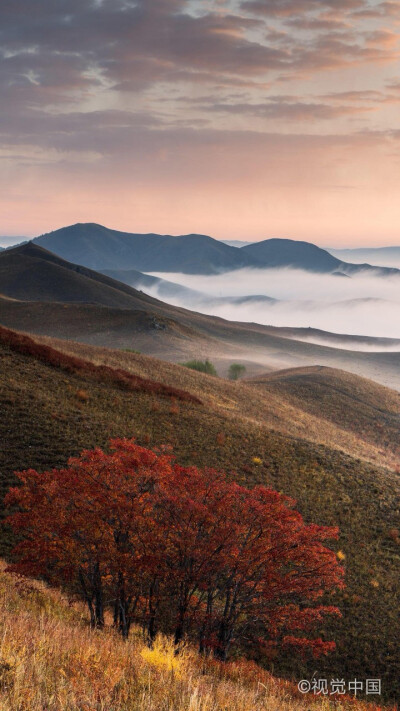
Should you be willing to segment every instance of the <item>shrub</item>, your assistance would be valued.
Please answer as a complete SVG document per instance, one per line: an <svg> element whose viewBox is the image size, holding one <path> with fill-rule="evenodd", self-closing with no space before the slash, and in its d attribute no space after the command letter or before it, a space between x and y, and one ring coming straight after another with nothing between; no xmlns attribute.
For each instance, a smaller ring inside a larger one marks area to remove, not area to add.
<svg viewBox="0 0 400 711"><path fill-rule="evenodd" d="M237 380L245 374L246 368L244 365L235 363L230 365L228 374L228 378L231 380L235 381Z"/></svg>
<svg viewBox="0 0 400 711"><path fill-rule="evenodd" d="M205 373L210 375L217 376L217 372L213 364L208 360L203 361L197 360L193 360L182 363L182 365L190 369Z"/></svg>

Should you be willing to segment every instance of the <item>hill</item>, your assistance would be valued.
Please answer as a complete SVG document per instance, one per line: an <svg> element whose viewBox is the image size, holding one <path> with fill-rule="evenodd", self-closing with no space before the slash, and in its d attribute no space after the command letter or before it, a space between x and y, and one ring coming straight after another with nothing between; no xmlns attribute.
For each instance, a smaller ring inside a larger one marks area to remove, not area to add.
<svg viewBox="0 0 400 711"><path fill-rule="evenodd" d="M180 389L198 400L179 400L170 394L138 388L133 394L124 384L111 379L94 377L90 370L69 371L65 364L49 363L33 349L32 354L19 352L3 339L0 362L1 402L0 438L8 444L1 452L0 469L3 492L13 480L13 470L32 466L39 469L64 465L68 457L86 448L105 447L110 437L135 435L140 443L151 447L166 444L173 445L177 460L183 464L210 465L223 469L247 484L264 483L297 499L299 509L307 520L326 525L339 525L341 530L340 547L346 557L347 589L337 598L344 617L324 630L338 645L337 652L316 665L321 676L341 674L349 678L381 678L386 697L395 699L399 692L400 662L398 655L399 622L398 611L399 536L400 516L399 509L400 481L388 459L396 458L398 395L357 378L348 383L346 375L329 372L321 375L305 406L291 401L286 392L265 389L262 383L231 383L140 355L63 343L78 355L98 365L105 364L149 380ZM359 427L348 432L346 422L338 423L333 412L324 413L324 406L315 414L321 387L332 387L337 384L336 405L346 407L351 387L357 394ZM316 663L280 657L273 661L277 673L302 677L314 674ZM376 446L373 431L374 426L385 428L388 421L393 423L382 441ZM8 550L9 540L3 531L2 544L4 553ZM284 382L287 374L276 375Z"/></svg>
<svg viewBox="0 0 400 711"><path fill-rule="evenodd" d="M76 711L105 708L115 711L208 711L225 711L228 707L234 711L261 711L267 708L271 711L334 711L335 706L317 697L303 697L294 684L278 679L256 665L240 660L225 665L200 658L191 648L187 647L177 657L170 640L159 636L152 650L146 645L138 630L128 641L122 641L108 625L103 631L91 631L86 624L81 607L71 602L58 592L37 581L23 582L3 570L5 565L0 563L0 619L8 621L1 630L3 649L0 705L3 710L38 711L45 709ZM378 711L376 705L342 698L341 711Z"/></svg>
<svg viewBox="0 0 400 711"><path fill-rule="evenodd" d="M389 443L395 457L395 461L400 461L400 444L399 440L400 426L400 395L390 390L386 390L372 381L365 380L346 372L319 366L289 369L252 378L248 382L270 394L275 394L306 414L318 417L321 422L329 422L382 449Z"/></svg>
<svg viewBox="0 0 400 711"><path fill-rule="evenodd" d="M318 273L328 273L342 275L349 275L361 272L374 270L383 275L400 275L400 270L372 266L368 264L351 264L335 257L327 251L311 243L286 239L270 239L244 246L241 250L257 261L265 268L290 267Z"/></svg>
<svg viewBox="0 0 400 711"><path fill-rule="evenodd" d="M37 334L70 339L96 345L123 348L132 348L177 362L195 357L213 357L223 375L227 370L231 361L239 358L248 368L249 376L270 369L319 364L348 370L376 380L385 385L400 389L400 352L372 352L375 343L377 350L382 350L380 339L369 339L370 353L356 352L357 342L343 336L343 341L350 344L348 350L341 350L338 343L327 336L326 346L307 341L311 333L309 329L283 329L244 323L237 323L197 313L165 303L131 287L85 267L72 264L34 244L28 244L0 253L0 323L7 327L30 331Z"/></svg>
<svg viewBox="0 0 400 711"><path fill-rule="evenodd" d="M335 271L340 271L341 265L340 261L324 250L311 243L286 239L269 239L242 247L241 249L259 262L265 267L273 268L278 267L285 267L289 266L316 272L324 272L331 273Z"/></svg>
<svg viewBox="0 0 400 711"><path fill-rule="evenodd" d="M34 243L47 249L68 260L97 270L112 269L131 269L145 271L179 272L197 274L211 274L254 265L253 259L239 250L204 235L193 234L180 236L149 234L135 234L120 232L95 224L75 224L35 238Z"/></svg>
<svg viewBox="0 0 400 711"><path fill-rule="evenodd" d="M400 246L393 246L391 247L367 248L341 249L329 249L327 251L340 260L349 261L356 264L366 262L379 266L385 267L400 268Z"/></svg>
<svg viewBox="0 0 400 711"><path fill-rule="evenodd" d="M353 265L337 259L328 252L310 243L284 239L270 239L240 247L227 244L205 235L192 234L177 236L153 234L140 234L120 232L97 224L83 223L62 228L36 238L33 242L67 260L99 271L108 270L135 270L141 272L176 272L208 275L247 267L260 268L294 267L308 271L326 273L352 274L373 269L369 264ZM400 271L381 268L377 269L382 275L400 273Z"/></svg>
<svg viewBox="0 0 400 711"><path fill-rule="evenodd" d="M146 354L177 363L192 359L212 359L220 375L226 375L230 364L238 361L246 366L249 377L270 370L294 367L312 366L318 364L341 369L369 378L388 387L400 390L400 351L383 352L378 338L368 342L370 352L357 351L358 343L351 340L344 341L344 348L328 337L324 345L320 345L324 340L321 334L314 344L307 328L291 336L290 330L230 322L165 305L159 306L146 306L143 301L137 309L114 309L93 304L29 302L6 299L0 297L0 323L7 327L30 332L39 336L46 336L77 341L83 344L121 349L134 349Z"/></svg>
<svg viewBox="0 0 400 711"><path fill-rule="evenodd" d="M24 245L3 252L0 256L0 292L3 296L22 301L36 301L66 303L90 303L115 308L145 308L155 303L151 298L131 288L104 275L81 266L73 264L30 242Z"/></svg>

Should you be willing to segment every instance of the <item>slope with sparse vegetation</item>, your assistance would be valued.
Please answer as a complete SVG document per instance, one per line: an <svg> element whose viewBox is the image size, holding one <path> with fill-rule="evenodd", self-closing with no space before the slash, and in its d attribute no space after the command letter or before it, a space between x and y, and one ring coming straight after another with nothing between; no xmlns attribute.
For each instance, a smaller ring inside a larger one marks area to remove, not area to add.
<svg viewBox="0 0 400 711"><path fill-rule="evenodd" d="M300 419L294 432L290 417L297 411L274 392L261 396L262 388L249 383L232 383L140 355L88 348L64 343L75 355L127 371L132 374L182 389L199 399L202 403L170 397L144 390L129 391L109 379L95 379L84 371L72 372L39 360L32 355L17 353L4 343L1 348L1 398L0 439L6 446L2 448L0 464L2 494L14 480L13 471L31 467L41 470L64 465L69 457L94 446L105 447L111 437L136 436L138 443L153 447L162 444L173 445L178 463L221 468L237 480L248 484L263 483L296 499L298 508L306 520L323 525L339 525L341 532L339 546L345 562L347 587L335 600L344 615L342 619L326 625L327 638L337 641L337 650L317 669L322 673L336 676L381 678L385 698L395 699L399 692L398 640L400 633L397 611L400 605L398 585L400 554L399 476L373 445L353 434L354 456L341 444L322 434L319 439L309 429L308 423L316 422L308 413L304 414L304 433L300 434ZM300 678L315 671L315 665L279 655L272 663L278 673ZM383 390L380 406L388 411L396 405L389 391ZM2 552L9 550L10 531L2 531ZM362 394L364 381L356 379ZM337 434L343 431L331 422Z"/></svg>

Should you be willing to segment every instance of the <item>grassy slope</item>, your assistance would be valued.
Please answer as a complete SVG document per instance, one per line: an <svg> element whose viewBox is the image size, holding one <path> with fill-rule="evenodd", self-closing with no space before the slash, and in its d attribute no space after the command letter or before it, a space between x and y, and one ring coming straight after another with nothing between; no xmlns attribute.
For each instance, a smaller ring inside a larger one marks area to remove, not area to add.
<svg viewBox="0 0 400 711"><path fill-rule="evenodd" d="M374 382L359 378L349 373L319 366L311 367L286 370L251 379L252 384L266 393L276 395L283 398L294 407L299 409L305 413L327 421L369 442L379 448L381 457L386 447L393 453L400 464L400 394L388 389L383 388Z"/></svg>
<svg viewBox="0 0 400 711"><path fill-rule="evenodd" d="M0 323L8 328L31 332L39 335L75 340L82 343L113 348L135 348L142 352L175 362L196 357L210 357L216 362L219 372L225 373L230 362L238 361L246 363L250 375L261 373L266 370L305 366L317 364L343 369L368 378L400 391L400 352L360 352L295 340L285 337L286 332L255 324L241 324L168 306L138 306L137 310L108 308L100 305L10 301L0 296ZM154 319L164 325L166 329L159 329L154 324Z"/></svg>
<svg viewBox="0 0 400 711"><path fill-rule="evenodd" d="M199 397L210 407L229 416L249 420L256 424L263 423L283 434L310 440L380 464L386 464L392 467L400 463L399 437L400 425L400 394L371 381L339 370L318 366L280 371L235 383L220 379L199 379L197 373L157 359L132 353L89 346L47 337L38 337L38 341L51 345L67 354L80 356L95 363L123 369L142 376L158 380L173 388L177 383Z"/></svg>
<svg viewBox="0 0 400 711"><path fill-rule="evenodd" d="M177 657L170 642L160 637L151 651L143 642L139 630L125 643L110 629L91 631L85 623L79 606L70 604L58 593L35 581L27 583L4 572L4 567L0 562L0 711L118 711L227 711L293 711L378 711L376 706L345 700L338 706L314 697L304 699L290 683L280 681L253 664L238 662L225 665L203 661L188 647Z"/></svg>
<svg viewBox="0 0 400 711"><path fill-rule="evenodd" d="M0 440L7 444L1 453L0 467L2 490L13 481L12 470L32 466L40 469L64 464L69 456L94 445L105 446L111 436L137 436L139 443L151 446L163 443L172 443L179 462L221 467L241 481L251 483L262 482L295 497L299 508L307 519L323 524L338 524L342 531L339 546L346 553L348 587L338 600L344 617L325 632L337 641L338 649L327 661L307 664L291 659L276 659L275 668L281 673L311 675L316 669L333 677L382 678L387 697L394 698L399 695L400 661L398 655L398 640L400 636L398 579L400 556L399 541L392 529L399 528L399 477L389 470L352 457L334 448L270 429L274 414L268 411L276 401L269 393L262 412L239 414L246 401L250 409L258 410L257 389L252 385L227 383L168 364L140 356L99 351L96 357L121 358L139 375L146 375L201 395L204 404L184 403L142 392L130 393L110 383L100 383L84 376L69 374L3 348L0 361L2 389L1 400ZM4 552L9 542L5 534L2 540ZM253 463L253 457L260 457L262 464Z"/></svg>

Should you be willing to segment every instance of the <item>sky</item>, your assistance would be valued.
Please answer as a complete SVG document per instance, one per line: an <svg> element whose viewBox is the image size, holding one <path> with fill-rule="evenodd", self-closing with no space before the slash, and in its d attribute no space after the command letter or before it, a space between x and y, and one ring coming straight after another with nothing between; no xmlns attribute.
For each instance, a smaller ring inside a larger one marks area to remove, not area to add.
<svg viewBox="0 0 400 711"><path fill-rule="evenodd" d="M131 232L205 233L220 239L257 240L276 237L310 240L324 247L383 246L400 243L400 0L33 0L0 0L0 235L33 236L76 222L95 222Z"/></svg>

